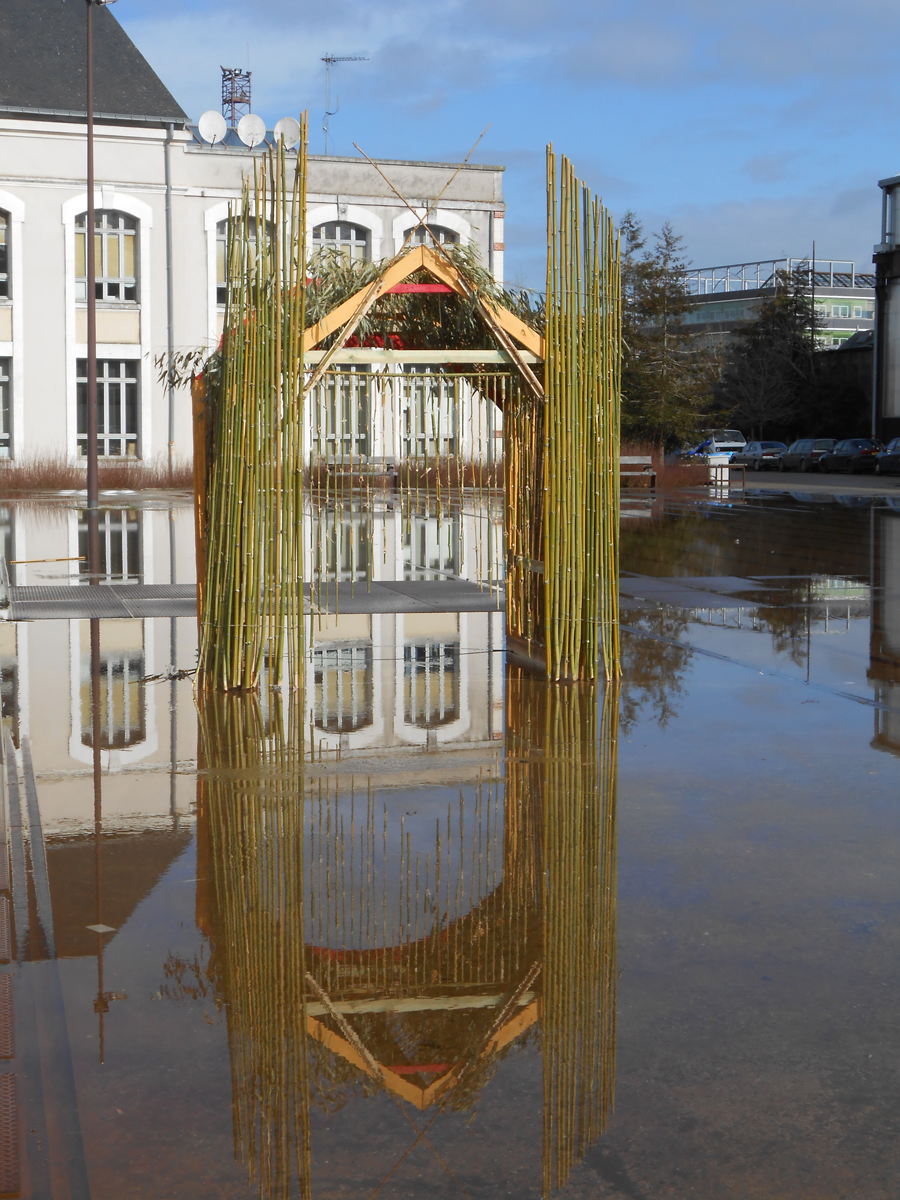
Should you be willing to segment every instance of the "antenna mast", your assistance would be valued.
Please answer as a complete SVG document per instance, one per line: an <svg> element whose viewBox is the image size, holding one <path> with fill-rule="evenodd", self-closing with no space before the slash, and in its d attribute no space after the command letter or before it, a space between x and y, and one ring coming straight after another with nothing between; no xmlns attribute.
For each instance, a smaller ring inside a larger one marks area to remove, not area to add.
<svg viewBox="0 0 900 1200"><path fill-rule="evenodd" d="M231 127L236 127L241 117L251 112L251 72L239 69L222 67L222 113Z"/></svg>
<svg viewBox="0 0 900 1200"><path fill-rule="evenodd" d="M329 116L336 115L338 108L330 111L330 68L333 63L342 62L349 62L370 61L366 56L339 56L328 54L321 59L326 66L325 89L326 93L325 100L325 111L323 128L325 144L325 155L329 155Z"/></svg>

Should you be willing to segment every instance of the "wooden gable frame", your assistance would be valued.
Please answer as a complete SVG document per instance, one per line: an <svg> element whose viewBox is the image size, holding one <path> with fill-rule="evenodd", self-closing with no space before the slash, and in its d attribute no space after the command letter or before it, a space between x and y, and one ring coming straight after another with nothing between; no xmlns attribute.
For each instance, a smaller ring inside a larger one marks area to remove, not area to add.
<svg viewBox="0 0 900 1200"><path fill-rule="evenodd" d="M455 1064L435 1081L426 1087L420 1087L379 1064L369 1061L347 1039L333 1032L321 1020L307 1014L307 1033L332 1052L339 1055L358 1069L382 1083L387 1090L422 1111L434 1104L455 1085L463 1069L471 1060L463 1060ZM541 998L535 998L513 1015L492 1035L476 1057L480 1059L504 1048L541 1018Z"/></svg>
<svg viewBox="0 0 900 1200"><path fill-rule="evenodd" d="M306 386L307 393L314 387L331 363L333 356L353 333L377 299L405 280L417 270L423 269L458 294L476 301L488 328L518 368L531 390L539 397L543 397L543 386L519 351L519 345L542 361L545 357L545 339L504 307L492 303L476 292L453 262L425 244L413 248L391 262L377 279L363 288L306 331L303 337L303 351L315 349L326 337L343 330L343 335L333 349L324 355Z"/></svg>

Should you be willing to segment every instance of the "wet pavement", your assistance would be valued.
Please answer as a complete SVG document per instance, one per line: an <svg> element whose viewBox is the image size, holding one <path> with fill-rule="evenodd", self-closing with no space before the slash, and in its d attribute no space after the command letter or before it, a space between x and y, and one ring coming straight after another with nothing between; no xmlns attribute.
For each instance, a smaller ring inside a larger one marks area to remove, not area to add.
<svg viewBox="0 0 900 1200"><path fill-rule="evenodd" d="M10 869L0 894L10 921L9 964L0 968L0 1193L39 1197L526 1197L893 1198L899 1193L900 993L900 512L887 496L752 494L639 497L622 523L623 677L619 687L549 687L505 661L502 612L347 612L313 622L304 696L194 703L191 680L197 625L191 618L10 622L0 625L0 691L5 739L4 809ZM496 582L496 512L357 514L320 559L341 580ZM107 583L192 583L191 510L129 501L107 517ZM78 558L78 509L7 509L7 558ZM79 581L78 562L17 565L19 585Z"/></svg>

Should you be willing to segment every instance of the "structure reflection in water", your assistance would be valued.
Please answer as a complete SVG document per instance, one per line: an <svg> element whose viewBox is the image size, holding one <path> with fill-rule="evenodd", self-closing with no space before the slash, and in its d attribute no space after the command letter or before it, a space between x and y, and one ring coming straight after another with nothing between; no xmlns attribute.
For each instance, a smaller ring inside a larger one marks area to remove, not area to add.
<svg viewBox="0 0 900 1200"><path fill-rule="evenodd" d="M615 1039L615 830L618 693L585 685L551 686L508 668L505 754L485 742L476 767L449 752L413 758L388 753L378 775L311 754L298 711L269 695L265 710L253 696L203 696L200 709L201 770L198 783L198 921L213 943L212 972L227 1017L233 1091L235 1150L264 1197L288 1197L297 1178L301 1195L312 1196L308 1113L311 1103L332 1109L351 1094L388 1093L403 1111L411 1130L386 1169L389 1176L420 1141L434 1151L427 1131L443 1112L472 1110L507 1049L540 1023L544 1071L544 1193L563 1186L574 1163L602 1132L613 1094Z"/></svg>

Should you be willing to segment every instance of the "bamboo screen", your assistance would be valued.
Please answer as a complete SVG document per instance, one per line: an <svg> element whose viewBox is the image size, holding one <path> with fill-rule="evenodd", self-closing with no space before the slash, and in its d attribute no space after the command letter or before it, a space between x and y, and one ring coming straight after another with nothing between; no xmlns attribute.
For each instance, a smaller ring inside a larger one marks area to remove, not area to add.
<svg viewBox="0 0 900 1200"><path fill-rule="evenodd" d="M199 693L199 759L205 774L198 780L212 888L218 989L226 1003L232 1080L235 1157L247 1164L248 1174L266 1200L288 1200L296 1170L304 1200L311 1195L309 1168L309 1100L306 1040L306 953L302 902L304 862L304 809L302 791L302 736L293 707L284 720L277 690L268 695L270 710L265 719L257 694L228 695L212 690Z"/></svg>
<svg viewBox="0 0 900 1200"><path fill-rule="evenodd" d="M508 669L507 814L517 814L522 826L517 877L521 887L530 876L538 885L542 939L542 1034L544 1113L543 1194L564 1186L572 1167L603 1131L613 1102L615 1074L616 979L616 837L618 690L615 684L548 685L513 668Z"/></svg>
<svg viewBox="0 0 900 1200"><path fill-rule="evenodd" d="M507 595L509 632L545 661L550 679L594 679L600 661L607 680L619 674L618 622L619 416L621 339L619 249L610 214L578 179L565 156L559 163L549 146L547 158L548 238L544 399L522 396L506 423L508 576Z"/></svg>
<svg viewBox="0 0 900 1200"><path fill-rule="evenodd" d="M285 659L291 686L299 686L303 671L302 548L303 333L305 322L306 123L304 117L298 158L291 182L283 142L255 165L252 186L246 182L239 212L228 223L227 257L229 277L219 379L212 411L212 444L206 521L207 553L206 580L201 592L201 639L198 670L200 684L230 690L256 688L266 657L273 682L279 683Z"/></svg>

